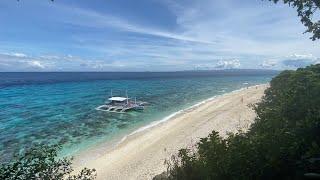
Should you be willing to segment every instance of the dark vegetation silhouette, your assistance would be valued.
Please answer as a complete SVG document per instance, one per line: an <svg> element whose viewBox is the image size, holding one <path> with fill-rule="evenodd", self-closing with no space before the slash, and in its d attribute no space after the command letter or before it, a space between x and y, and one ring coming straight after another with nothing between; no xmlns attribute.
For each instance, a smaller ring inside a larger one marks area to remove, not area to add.
<svg viewBox="0 0 320 180"><path fill-rule="evenodd" d="M58 151L61 147L58 145L50 145L52 146L44 145L40 145L32 148L26 151L16 155L15 159L8 163L0 165L0 179L3 180L91 180L95 179L96 175L95 169L90 169L86 168L82 169L80 173L76 174L70 174L74 171L71 166L72 164L72 158L58 158L57 155Z"/></svg>
<svg viewBox="0 0 320 180"><path fill-rule="evenodd" d="M187 180L212 179L289 179L320 178L320 63L306 68L301 68L295 71L284 71L271 80L270 87L266 90L262 101L253 106L257 116L254 122L247 133L240 132L236 134L231 134L225 139L221 138L215 130L207 137L202 139L198 142L196 150L186 149L181 149L177 156L173 156L170 160L166 161L168 168L167 172L157 176L153 179Z"/></svg>
<svg viewBox="0 0 320 180"><path fill-rule="evenodd" d="M289 5L290 6L296 9L301 22L307 29L304 33L309 33L314 34L309 38L314 41L318 39L320 39L320 12L319 14L320 6L320 0L268 0L275 3L279 2L279 1Z"/></svg>

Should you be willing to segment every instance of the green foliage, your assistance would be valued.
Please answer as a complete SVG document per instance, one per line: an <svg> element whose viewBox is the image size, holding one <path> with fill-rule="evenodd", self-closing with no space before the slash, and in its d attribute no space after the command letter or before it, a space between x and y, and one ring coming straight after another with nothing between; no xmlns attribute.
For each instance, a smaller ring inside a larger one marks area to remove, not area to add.
<svg viewBox="0 0 320 180"><path fill-rule="evenodd" d="M320 4L320 0L280 0L284 3L287 4L292 7L297 9L297 12L303 25L307 27L307 29L305 32L311 33L314 35L309 39L315 40L320 39L320 20L313 20L313 16L319 18L319 14L316 14L316 12L319 12ZM270 0L268 1L272 1L275 3L279 2L279 0Z"/></svg>
<svg viewBox="0 0 320 180"><path fill-rule="evenodd" d="M40 145L42 146L32 148L23 153L16 155L16 159L7 164L0 165L0 180L30 180L34 179L49 180L60 180L64 179L71 180L90 180L95 179L96 175L95 169L89 169L85 168L79 173L81 174L71 175L73 170L71 166L72 162L72 159L68 158L57 159L57 153L61 146L55 145L50 146L44 145Z"/></svg>
<svg viewBox="0 0 320 180"><path fill-rule="evenodd" d="M155 179L261 179L296 179L320 177L320 64L314 65L294 71L284 71L272 80L269 88L265 91L265 95L260 103L256 104L254 108L257 114L255 121L247 133L238 133L230 136L226 139L222 139L217 132L212 132L208 137L201 139L197 146L197 150L184 149L180 150L178 156L173 156L170 161L166 161L168 168L167 172L155 177Z"/></svg>

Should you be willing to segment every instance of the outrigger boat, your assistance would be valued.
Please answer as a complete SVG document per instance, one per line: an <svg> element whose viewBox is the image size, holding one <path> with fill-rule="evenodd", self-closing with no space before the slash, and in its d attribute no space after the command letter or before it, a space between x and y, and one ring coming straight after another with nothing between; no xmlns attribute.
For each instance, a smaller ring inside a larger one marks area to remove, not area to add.
<svg viewBox="0 0 320 180"><path fill-rule="evenodd" d="M127 92L126 90L126 97L117 96L113 96L112 93L112 89L111 91L111 95L108 99L105 104L98 107L95 109L97 110L109 112L122 113L132 110L136 110L134 111L140 110L144 110L146 103L147 102L137 101L135 97L134 100L128 97Z"/></svg>

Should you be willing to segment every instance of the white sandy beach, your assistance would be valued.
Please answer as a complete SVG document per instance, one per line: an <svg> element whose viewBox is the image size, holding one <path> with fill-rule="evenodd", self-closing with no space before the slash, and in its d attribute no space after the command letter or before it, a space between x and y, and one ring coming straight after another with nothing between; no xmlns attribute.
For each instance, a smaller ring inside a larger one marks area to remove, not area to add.
<svg viewBox="0 0 320 180"><path fill-rule="evenodd" d="M229 132L235 132L240 129L245 131L253 121L255 114L248 104L257 103L262 96L267 85L260 85L251 87L223 95L205 102L197 106L184 111L176 115L169 120L158 125L135 134L129 137L113 150L107 152L99 158L87 162L82 166L96 169L98 174L98 179L152 179L152 177L164 171L166 167L163 162L173 154L176 154L180 148L190 147L196 143L200 138L205 137L213 130L218 131L223 137Z"/></svg>

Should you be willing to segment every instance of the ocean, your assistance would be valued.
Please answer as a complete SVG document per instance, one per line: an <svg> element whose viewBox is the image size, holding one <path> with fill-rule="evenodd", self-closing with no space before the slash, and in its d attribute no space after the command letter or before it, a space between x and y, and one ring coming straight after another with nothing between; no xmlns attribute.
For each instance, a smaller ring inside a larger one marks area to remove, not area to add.
<svg viewBox="0 0 320 180"><path fill-rule="evenodd" d="M174 113L210 98L245 87L269 82L278 72L257 70L227 70L225 71L207 71L159 72L100 72L36 73L0 73L0 162L9 161L13 154L39 143L53 144L61 143L63 147L60 155L65 156L74 155L100 143L105 143L111 146L139 128L145 129L149 124L166 119ZM143 112L130 112L123 114L103 112L95 109L98 105L102 105L110 94L111 89L114 95L125 95L126 89L130 97L135 97L139 100L150 103Z"/></svg>

